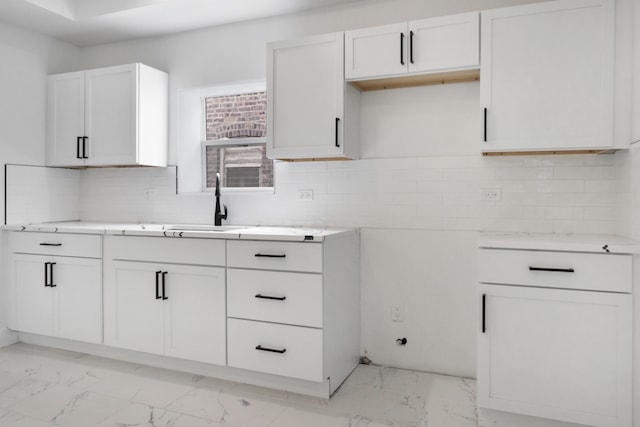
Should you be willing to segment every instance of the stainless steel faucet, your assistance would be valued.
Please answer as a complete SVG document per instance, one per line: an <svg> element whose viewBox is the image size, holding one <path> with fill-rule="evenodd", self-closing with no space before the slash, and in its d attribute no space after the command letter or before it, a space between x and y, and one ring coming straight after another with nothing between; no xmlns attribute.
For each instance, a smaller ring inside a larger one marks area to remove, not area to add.
<svg viewBox="0 0 640 427"><path fill-rule="evenodd" d="M227 206L223 204L224 208L224 213L222 213L220 205L220 179L221 177L219 171L216 175L216 181L215 196L216 200L214 218L214 226L221 226L223 219L227 220Z"/></svg>

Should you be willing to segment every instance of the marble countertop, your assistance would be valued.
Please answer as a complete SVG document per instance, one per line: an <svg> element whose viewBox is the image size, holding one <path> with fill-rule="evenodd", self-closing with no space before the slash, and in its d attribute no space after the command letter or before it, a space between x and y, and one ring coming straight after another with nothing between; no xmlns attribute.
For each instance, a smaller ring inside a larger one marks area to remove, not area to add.
<svg viewBox="0 0 640 427"><path fill-rule="evenodd" d="M552 234L519 233L482 233L478 240L478 247L483 248L560 251L602 253L629 254L640 254L640 242L624 237L612 235L600 235Z"/></svg>
<svg viewBox="0 0 640 427"><path fill-rule="evenodd" d="M30 224L4 225L1 229L10 231L93 234L172 237L211 238L234 240L240 239L251 240L311 241L323 241L343 235L356 232L356 229L340 228L286 227L264 226L224 226L219 229L213 230L211 225L181 224L120 223L70 221L66 222L54 222Z"/></svg>

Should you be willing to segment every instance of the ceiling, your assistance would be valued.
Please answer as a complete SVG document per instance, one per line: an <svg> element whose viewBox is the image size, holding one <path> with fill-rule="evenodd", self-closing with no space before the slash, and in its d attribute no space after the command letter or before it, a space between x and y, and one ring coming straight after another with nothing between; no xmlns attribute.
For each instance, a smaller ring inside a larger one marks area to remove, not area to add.
<svg viewBox="0 0 640 427"><path fill-rule="evenodd" d="M155 36L191 30L211 26L298 12L313 9L351 3L359 0L0 0L0 19L10 23L58 38L78 46L88 46L150 36Z"/></svg>

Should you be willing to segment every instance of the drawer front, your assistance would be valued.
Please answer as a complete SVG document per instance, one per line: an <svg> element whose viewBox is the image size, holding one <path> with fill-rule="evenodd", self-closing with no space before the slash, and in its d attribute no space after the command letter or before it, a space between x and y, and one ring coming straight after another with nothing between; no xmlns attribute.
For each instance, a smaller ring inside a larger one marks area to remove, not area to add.
<svg viewBox="0 0 640 427"><path fill-rule="evenodd" d="M128 260L198 265L225 266L225 241L217 239L206 239L182 238L123 236L105 236L105 258L121 260Z"/></svg>
<svg viewBox="0 0 640 427"><path fill-rule="evenodd" d="M480 283L488 283L542 287L620 292L631 292L632 282L632 255L580 253L562 252L490 249L479 249L479 268L478 275Z"/></svg>
<svg viewBox="0 0 640 427"><path fill-rule="evenodd" d="M73 256L89 258L102 258L102 235L32 232L9 232L9 247L11 252L33 254L63 256Z"/></svg>
<svg viewBox="0 0 640 427"><path fill-rule="evenodd" d="M322 276L318 274L279 272L252 270L228 269L227 282L227 308L229 317L315 327L322 328Z"/></svg>
<svg viewBox="0 0 640 427"><path fill-rule="evenodd" d="M323 382L322 352L322 330L318 329L234 319L228 319L228 365L234 367L300 379L317 382Z"/></svg>
<svg viewBox="0 0 640 427"><path fill-rule="evenodd" d="M305 243L262 241L229 241L227 246L228 266L233 267L306 272L322 272L322 243Z"/></svg>

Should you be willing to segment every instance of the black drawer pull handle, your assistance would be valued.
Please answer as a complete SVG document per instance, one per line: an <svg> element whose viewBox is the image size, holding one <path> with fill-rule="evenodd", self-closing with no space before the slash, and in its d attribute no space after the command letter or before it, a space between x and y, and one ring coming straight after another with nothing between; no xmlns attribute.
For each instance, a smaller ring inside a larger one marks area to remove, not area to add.
<svg viewBox="0 0 640 427"><path fill-rule="evenodd" d="M286 254L265 254L257 253L256 252L255 257L275 258L285 258L286 256Z"/></svg>
<svg viewBox="0 0 640 427"><path fill-rule="evenodd" d="M41 243L38 245L43 246L52 246L57 247L62 246L62 243Z"/></svg>
<svg viewBox="0 0 640 427"><path fill-rule="evenodd" d="M483 119L484 123L484 132L483 141L486 142L487 142L487 108L484 108L484 115Z"/></svg>
<svg viewBox="0 0 640 427"><path fill-rule="evenodd" d="M161 271L156 271L155 273L156 277L155 284L155 299L157 300L162 298L159 293L159 283Z"/></svg>
<svg viewBox="0 0 640 427"><path fill-rule="evenodd" d="M404 57L404 37L405 37L404 33L400 33L400 61L401 65L405 66Z"/></svg>
<svg viewBox="0 0 640 427"><path fill-rule="evenodd" d="M84 159L88 159L88 156L86 156L86 142L88 138L87 136L83 136L82 139L82 158Z"/></svg>
<svg viewBox="0 0 640 427"><path fill-rule="evenodd" d="M80 145L82 137L78 136L77 139L77 159L83 159L83 158L80 154Z"/></svg>
<svg viewBox="0 0 640 427"><path fill-rule="evenodd" d="M282 349L275 349L264 347L263 347L260 345L259 345L255 347L256 350L270 352L276 353L283 354L286 352L286 348Z"/></svg>
<svg viewBox="0 0 640 427"><path fill-rule="evenodd" d="M162 300L168 300L168 296L166 296L166 291L165 287L166 283L166 275L169 273L167 272L162 272Z"/></svg>
<svg viewBox="0 0 640 427"><path fill-rule="evenodd" d="M555 268L539 267L529 266L529 270L532 271L539 271L556 272L560 272L573 273L576 271L572 268Z"/></svg>
<svg viewBox="0 0 640 427"><path fill-rule="evenodd" d="M275 300L282 301L286 300L286 296L280 297L269 296L258 294L257 295L256 293L255 298L264 299Z"/></svg>
<svg viewBox="0 0 640 427"><path fill-rule="evenodd" d="M54 266L57 264L54 262L49 262L49 284L48 286L52 288L57 286L58 285L54 284L54 276L53 278L54 272Z"/></svg>
<svg viewBox="0 0 640 427"><path fill-rule="evenodd" d="M44 265L44 285L45 287L49 287L49 277L48 273L49 271L48 267L50 263L49 262L45 262Z"/></svg>
<svg viewBox="0 0 640 427"><path fill-rule="evenodd" d="M482 297L482 333L484 334L486 331L486 294L483 294Z"/></svg>

